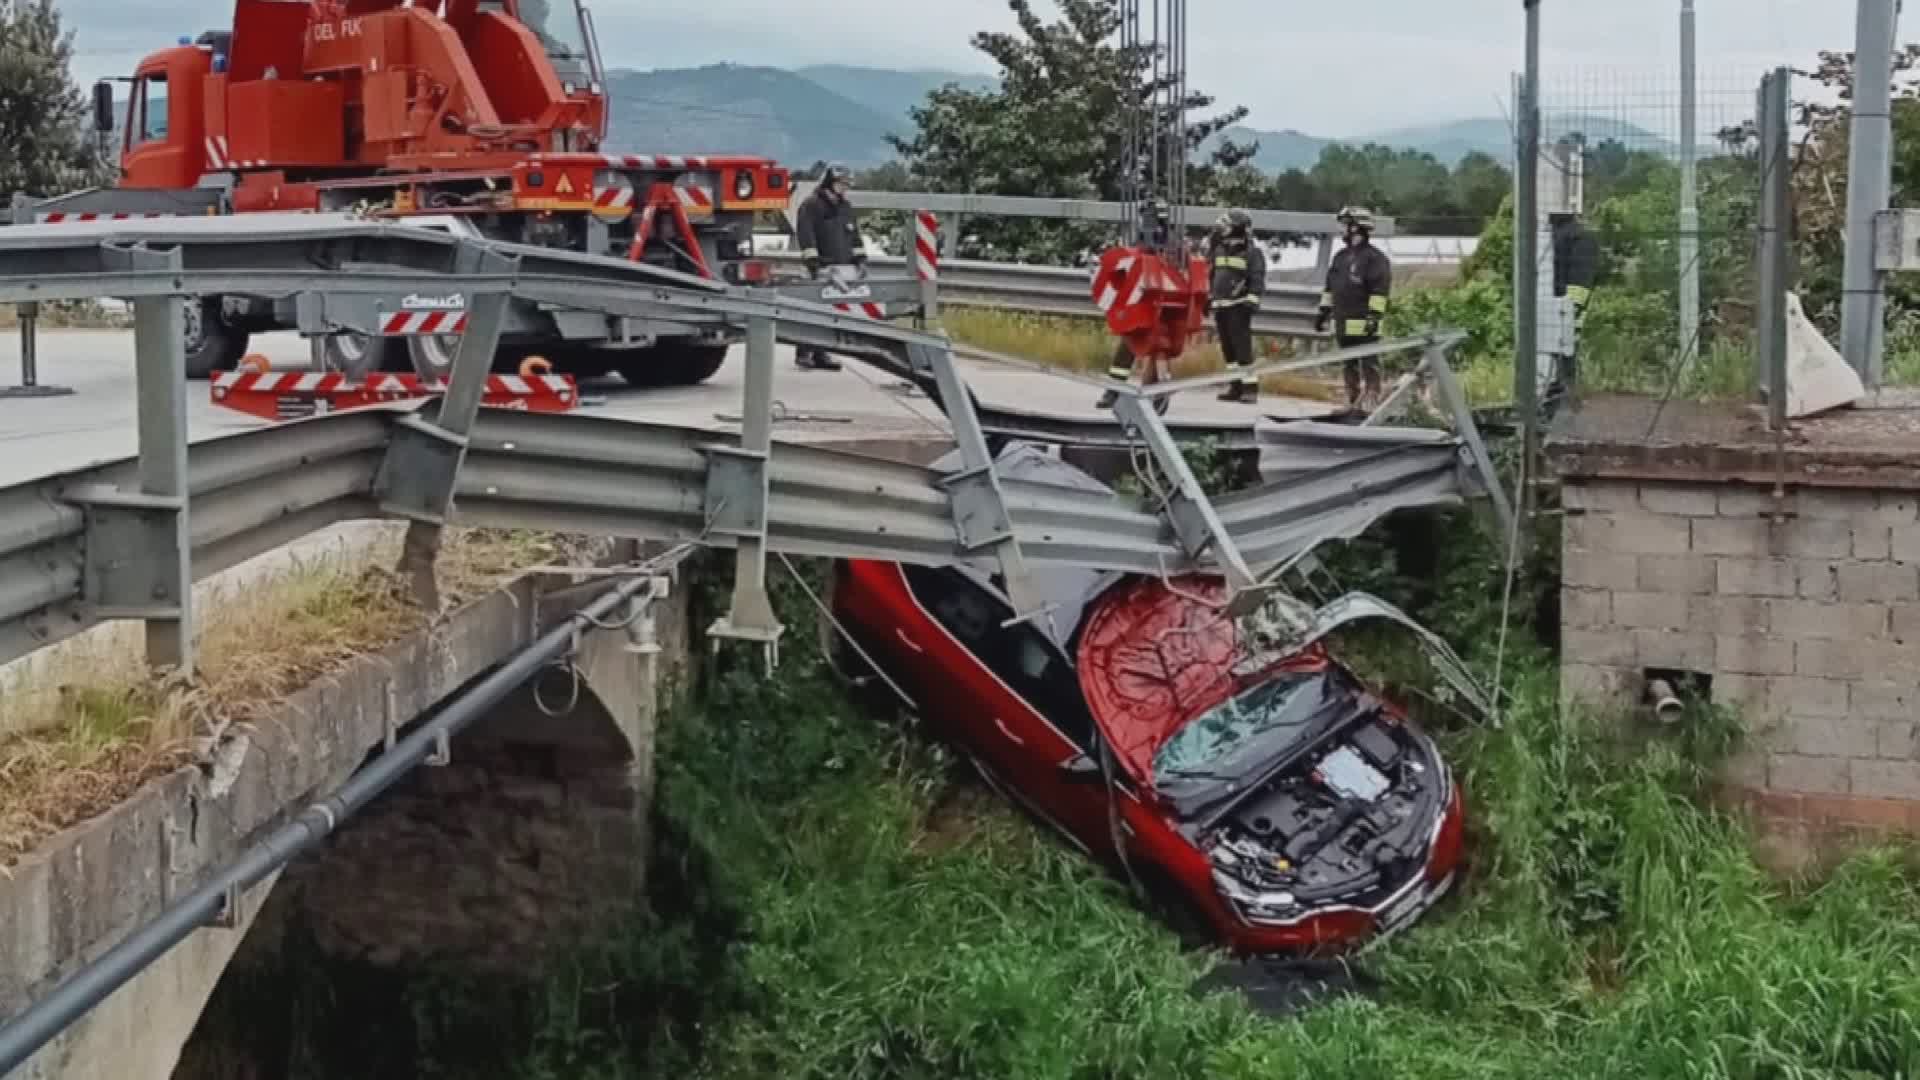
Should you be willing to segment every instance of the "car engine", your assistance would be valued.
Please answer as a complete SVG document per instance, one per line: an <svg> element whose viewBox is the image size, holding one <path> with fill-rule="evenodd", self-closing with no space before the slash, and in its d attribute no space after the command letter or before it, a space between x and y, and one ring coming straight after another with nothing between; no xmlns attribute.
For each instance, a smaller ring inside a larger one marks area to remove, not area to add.
<svg viewBox="0 0 1920 1080"><path fill-rule="evenodd" d="M1423 870L1450 793L1450 780L1430 741L1376 712L1345 733L1318 746L1241 800L1200 843L1211 859L1216 886L1252 922L1285 923L1330 903L1370 908L1383 902Z"/></svg>

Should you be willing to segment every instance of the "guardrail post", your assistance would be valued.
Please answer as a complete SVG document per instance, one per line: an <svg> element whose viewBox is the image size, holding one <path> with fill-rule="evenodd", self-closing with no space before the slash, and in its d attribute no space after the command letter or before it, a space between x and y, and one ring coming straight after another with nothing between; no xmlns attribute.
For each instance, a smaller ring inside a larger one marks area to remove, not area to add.
<svg viewBox="0 0 1920 1080"><path fill-rule="evenodd" d="M775 319L755 315L748 320L747 363L740 448L714 446L708 453L706 505L711 533L733 536L737 543L735 584L730 610L710 627L709 636L761 642L767 649L769 667L778 665L778 643L784 629L773 611L766 589L766 569L774 365L776 349Z"/></svg>
<svg viewBox="0 0 1920 1080"><path fill-rule="evenodd" d="M102 484L67 489L61 498L82 508L86 520L81 596L93 616L103 619L144 619L147 658L151 667L190 677L194 667L185 352L185 299L179 294L137 300L134 304L138 453L135 491ZM177 274L184 268L180 249L160 251L143 247L106 249L105 261L133 272L154 271Z"/></svg>
<svg viewBox="0 0 1920 1080"><path fill-rule="evenodd" d="M971 553L992 549L996 553L1008 596L1016 611L1015 622L1040 617L1052 609L1029 573L969 387L959 375L950 348L911 342L907 347L909 363L913 371L932 374L961 456L961 470L941 480L948 493L961 550Z"/></svg>
<svg viewBox="0 0 1920 1080"><path fill-rule="evenodd" d="M138 477L142 494L167 502L153 523L160 545L149 554L154 561L151 601L174 608L172 617L149 617L146 622L146 648L149 665L191 675L195 662L192 595L185 345L185 298L178 295L135 302L137 420L139 443ZM132 254L135 268L181 272L185 266L181 250L161 252L138 248Z"/></svg>
<svg viewBox="0 0 1920 1080"><path fill-rule="evenodd" d="M373 493L383 511L411 522L403 547L400 571L410 579L416 601L432 612L440 607L435 568L444 526L451 512L458 477L511 303L511 294L502 291L473 297L469 320L454 361L451 377L431 421L416 412L400 418L374 483ZM465 244L458 260L457 272L510 277L518 272L519 259L479 245Z"/></svg>
<svg viewBox="0 0 1920 1080"><path fill-rule="evenodd" d="M1197 561L1210 547L1232 594L1230 610L1243 615L1258 605L1263 587L1244 560L1223 521L1219 517L1159 414L1154 410L1152 397L1135 392L1122 392L1112 407L1123 425L1136 433L1145 443L1160 471L1171 484L1163 510L1184 552Z"/></svg>
<svg viewBox="0 0 1920 1080"><path fill-rule="evenodd" d="M1446 358L1446 346L1437 343L1429 345L1422 364L1434 380L1439 394L1452 416L1456 433L1465 444L1464 450L1474 468L1480 472L1495 510L1502 536L1512 535L1515 509L1507 497L1494 463L1482 438L1466 394Z"/></svg>

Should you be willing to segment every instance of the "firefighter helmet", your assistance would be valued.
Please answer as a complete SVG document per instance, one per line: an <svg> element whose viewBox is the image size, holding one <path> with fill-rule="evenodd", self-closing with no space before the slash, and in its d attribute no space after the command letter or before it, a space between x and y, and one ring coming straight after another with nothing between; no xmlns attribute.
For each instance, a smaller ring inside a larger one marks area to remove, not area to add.
<svg viewBox="0 0 1920 1080"><path fill-rule="evenodd" d="M1371 211L1362 207L1347 206L1341 210L1337 219L1340 223L1353 226L1371 233L1375 227L1375 220Z"/></svg>
<svg viewBox="0 0 1920 1080"><path fill-rule="evenodd" d="M1252 226L1251 216L1245 210L1234 209L1225 212L1221 215L1220 222L1222 227L1232 232L1241 233L1249 231Z"/></svg>
<svg viewBox="0 0 1920 1080"><path fill-rule="evenodd" d="M823 174L821 184L829 186L838 183L844 183L851 187L853 180L853 172L846 166L839 163L833 163L826 166Z"/></svg>

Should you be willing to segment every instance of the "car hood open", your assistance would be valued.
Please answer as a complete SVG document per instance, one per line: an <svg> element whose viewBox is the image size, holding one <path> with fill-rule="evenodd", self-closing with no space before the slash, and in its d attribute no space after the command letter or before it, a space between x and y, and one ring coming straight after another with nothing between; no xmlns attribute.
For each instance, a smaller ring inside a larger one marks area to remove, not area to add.
<svg viewBox="0 0 1920 1080"><path fill-rule="evenodd" d="M1079 640L1076 661L1080 682L1094 719L1125 771L1141 784L1152 784L1154 755L1188 722L1279 670L1317 670L1327 666L1327 657L1317 645L1252 664L1246 661L1252 650L1236 621L1225 611L1226 589L1220 579L1190 576L1166 585L1155 579L1136 579L1118 586L1099 601Z"/></svg>

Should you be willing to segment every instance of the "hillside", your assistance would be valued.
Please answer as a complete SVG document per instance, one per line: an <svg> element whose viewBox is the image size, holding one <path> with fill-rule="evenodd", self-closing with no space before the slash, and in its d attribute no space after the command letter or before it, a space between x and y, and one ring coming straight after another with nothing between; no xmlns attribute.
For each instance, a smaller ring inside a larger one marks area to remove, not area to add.
<svg viewBox="0 0 1920 1080"><path fill-rule="evenodd" d="M1471 153L1484 153L1504 162L1511 158L1513 136L1507 120L1499 117L1480 117L1338 139L1318 137L1291 130L1275 132L1237 126L1222 133L1241 143L1256 141L1261 145L1253 164L1266 171L1311 168L1326 147L1338 142L1356 145L1371 143L1426 152L1450 167ZM1549 112L1543 119L1543 136L1548 142L1571 133L1584 134L1591 144L1615 139L1632 148L1671 155L1678 151L1674 144L1638 126L1616 118L1594 114L1557 114Z"/></svg>
<svg viewBox="0 0 1920 1080"><path fill-rule="evenodd" d="M893 116L878 113L793 72L771 68L717 65L700 68L641 72L617 70L609 75L609 88L613 101L613 145L624 152L755 153L802 166L818 159L842 160L855 165L879 164L893 157L883 136L898 125Z"/></svg>
<svg viewBox="0 0 1920 1080"><path fill-rule="evenodd" d="M906 71L826 64L794 70L717 64L701 68L614 72L609 80L614 98L615 146L631 153L673 148L686 152L765 154L801 167L819 160L839 160L856 167L873 167L894 158L885 136L911 130L910 112L934 89L951 82L970 89L991 89L993 78L940 71ZM1374 143L1426 152L1450 166L1471 153L1482 152L1504 162L1511 157L1511 130L1503 117L1481 117L1337 139L1284 130L1233 127L1224 133L1237 141L1261 144L1254 164L1267 172L1311 167L1328 145ZM1548 114L1544 134L1549 140L1578 131L1594 143L1614 139L1637 149L1672 152L1671 143L1626 121L1598 114Z"/></svg>
<svg viewBox="0 0 1920 1080"><path fill-rule="evenodd" d="M839 65L821 65L797 69L795 73L844 98L882 115L896 118L900 123L899 130L911 130L911 109L923 103L930 92L951 83L969 90L992 90L998 81L991 77L936 71L899 71Z"/></svg>

